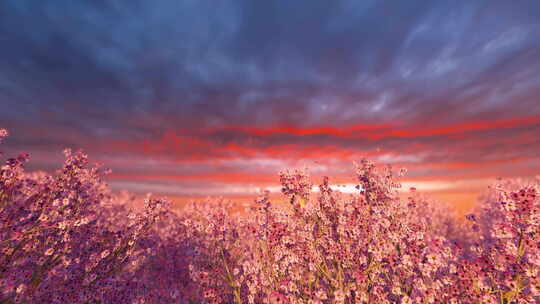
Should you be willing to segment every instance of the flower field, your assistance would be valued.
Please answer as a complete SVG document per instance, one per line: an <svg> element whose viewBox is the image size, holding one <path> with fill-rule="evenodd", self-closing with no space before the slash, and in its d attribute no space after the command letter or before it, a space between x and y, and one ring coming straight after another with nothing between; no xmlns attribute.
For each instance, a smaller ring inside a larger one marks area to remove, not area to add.
<svg viewBox="0 0 540 304"><path fill-rule="evenodd" d="M148 197L140 209L135 198L126 193L114 194L102 180L108 171L90 166L86 154L65 150L65 164L53 175L26 172L24 166L30 156L3 157L0 169L0 303L328 303L540 303L540 181L499 181L487 190L476 211L462 220L453 215L450 209L432 202L412 189L407 200L398 199L399 178L405 171L394 172L390 166L378 166L365 159L354 165L358 192L351 196L332 189L328 177L318 186L320 191L312 193L312 182L306 171L283 171L279 177L287 204L272 203L265 192L243 213L233 213L234 203L219 199L194 203L181 210L173 210L167 200ZM8 135L6 130L0 130L0 140Z"/></svg>

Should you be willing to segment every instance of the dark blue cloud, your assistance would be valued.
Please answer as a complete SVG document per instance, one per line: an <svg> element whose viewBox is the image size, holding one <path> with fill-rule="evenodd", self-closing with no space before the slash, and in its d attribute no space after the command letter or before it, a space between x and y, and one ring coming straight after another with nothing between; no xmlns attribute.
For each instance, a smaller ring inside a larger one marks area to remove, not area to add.
<svg viewBox="0 0 540 304"><path fill-rule="evenodd" d="M430 178L529 175L538 171L540 124L530 116L540 116L540 1L536 0L303 0L156 0L0 0L0 127L7 127L12 134L0 148L9 155L28 150L33 159L28 168L52 171L61 161L63 147L84 148L94 160L101 160L118 172L116 188L183 194L212 194L227 188L227 173L234 173L230 182L259 183L285 166L299 166L305 160L322 160L319 170L342 175L349 174L350 161L368 153L381 162L404 162L417 166L410 176ZM353 125L383 125L380 138L365 136L339 136L339 132ZM441 124L454 131L440 131Z"/></svg>
<svg viewBox="0 0 540 304"><path fill-rule="evenodd" d="M136 137L153 136L167 129L196 128L207 125L287 123L301 125L367 123L386 121L414 121L451 122L463 119L486 119L539 114L538 105L540 59L540 5L538 1L352 1L211 1L207 0L117 1L51 1L5 0L0 3L0 101L2 108L0 119L13 129L24 122L72 129L85 134Z"/></svg>

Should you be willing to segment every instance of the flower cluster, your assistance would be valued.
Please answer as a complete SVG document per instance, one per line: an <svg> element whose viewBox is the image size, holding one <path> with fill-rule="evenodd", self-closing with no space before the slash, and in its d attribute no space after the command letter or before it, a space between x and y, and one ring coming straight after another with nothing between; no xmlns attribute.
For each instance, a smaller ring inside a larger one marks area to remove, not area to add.
<svg viewBox="0 0 540 304"><path fill-rule="evenodd" d="M99 167L89 168L86 155L65 150L66 160L62 169L53 176L42 173L27 174L23 168L29 156L24 154L7 160L0 170L0 298L2 302L31 303L81 303L106 299L107 294L117 294L120 300L127 297L116 292L124 282L115 280L137 256L140 247L139 240L160 216L162 200L148 199L145 213L132 215L123 225L113 224L119 215L105 217L108 202L113 199L101 179L103 172Z"/></svg>
<svg viewBox="0 0 540 304"><path fill-rule="evenodd" d="M2 143L3 139L8 136L8 134L7 130L3 129L0 129L0 143ZM0 150L0 155L1 157L2 153Z"/></svg>
<svg viewBox="0 0 540 304"><path fill-rule="evenodd" d="M540 293L540 183L536 182L513 181L499 182L486 194L486 198L476 214L467 216L477 234L476 242L472 245L473 255L465 264L473 267L468 267L466 276L470 279L467 285L469 294L488 301L506 303L538 303Z"/></svg>
<svg viewBox="0 0 540 304"><path fill-rule="evenodd" d="M0 140L1 140L6 137L8 136L8 134L7 130L3 129L0 129Z"/></svg>
<svg viewBox="0 0 540 304"><path fill-rule="evenodd" d="M369 161L362 161L357 170L360 191L357 196L346 197L330 188L327 177L319 187L320 194L300 209L291 199L292 205L289 209L271 205L266 196L259 200L261 206L255 210L257 215L252 225L251 250L247 252L242 271L247 287L244 296L248 303L360 303L364 302L377 303L425 302L434 301L436 295L448 283L445 279L450 270L448 262L454 262L454 255L443 236L430 235L428 221L419 217L411 218L406 205L398 200L394 191L399 185L394 181L389 167L380 173ZM284 194L291 197L300 193L309 198L311 189L308 176L297 171L293 178L282 178Z"/></svg>
<svg viewBox="0 0 540 304"><path fill-rule="evenodd" d="M107 171L97 167L89 167L86 154L67 151L64 166L53 175L37 172L28 174L23 167L29 155L8 159L0 169L0 303L300 303L311 304L348 303L540 303L540 178L533 181L500 181L487 192L475 212L467 216L467 221L459 220L448 206L433 201L412 189L407 200L400 199L397 194L399 176L389 166L379 167L367 160L361 160L355 167L358 192L349 196L333 189L327 176L318 184L318 193L312 193L313 183L307 170L284 171L279 174L285 203L272 203L268 192L263 192L248 209L239 212L236 205L221 198L192 203L182 210L173 210L167 200L147 198L142 203L127 192L113 194L102 180ZM0 130L0 140L8 135L5 130Z"/></svg>

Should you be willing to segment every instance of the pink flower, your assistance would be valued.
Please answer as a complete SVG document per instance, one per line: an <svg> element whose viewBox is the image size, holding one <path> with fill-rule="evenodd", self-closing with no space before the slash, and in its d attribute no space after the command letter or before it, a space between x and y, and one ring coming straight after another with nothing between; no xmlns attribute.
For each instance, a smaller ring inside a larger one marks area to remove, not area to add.
<svg viewBox="0 0 540 304"><path fill-rule="evenodd" d="M108 250L104 250L101 254L101 258L103 259L107 257L109 255L110 251L107 249Z"/></svg>
<svg viewBox="0 0 540 304"><path fill-rule="evenodd" d="M5 129L0 129L0 143L2 140L3 139L8 136L8 131Z"/></svg>
<svg viewBox="0 0 540 304"><path fill-rule="evenodd" d="M278 292L272 292L269 297L269 303L272 304L280 304L289 303L289 302L286 296Z"/></svg>

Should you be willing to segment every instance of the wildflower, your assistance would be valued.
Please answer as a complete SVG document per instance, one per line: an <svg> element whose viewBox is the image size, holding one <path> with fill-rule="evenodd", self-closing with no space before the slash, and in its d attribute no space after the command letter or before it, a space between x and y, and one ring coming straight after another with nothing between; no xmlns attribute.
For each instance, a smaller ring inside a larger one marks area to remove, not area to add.
<svg viewBox="0 0 540 304"><path fill-rule="evenodd" d="M110 253L111 252L107 249L108 250L104 250L101 254L101 258L103 259L107 257Z"/></svg>

